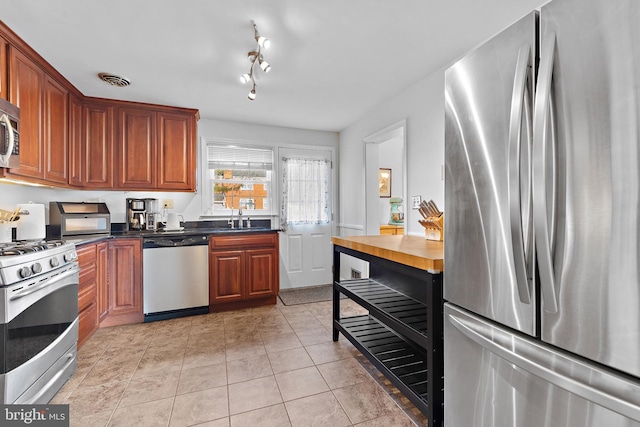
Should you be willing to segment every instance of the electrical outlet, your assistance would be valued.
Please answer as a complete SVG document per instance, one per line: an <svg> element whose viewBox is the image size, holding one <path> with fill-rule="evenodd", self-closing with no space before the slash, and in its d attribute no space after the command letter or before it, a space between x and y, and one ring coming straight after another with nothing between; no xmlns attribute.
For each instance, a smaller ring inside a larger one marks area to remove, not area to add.
<svg viewBox="0 0 640 427"><path fill-rule="evenodd" d="M163 199L163 208L168 209L173 209L174 207L174 203L173 199Z"/></svg>
<svg viewBox="0 0 640 427"><path fill-rule="evenodd" d="M412 203L412 209L419 209L421 202L421 196L419 195L417 196L413 196L411 197Z"/></svg>

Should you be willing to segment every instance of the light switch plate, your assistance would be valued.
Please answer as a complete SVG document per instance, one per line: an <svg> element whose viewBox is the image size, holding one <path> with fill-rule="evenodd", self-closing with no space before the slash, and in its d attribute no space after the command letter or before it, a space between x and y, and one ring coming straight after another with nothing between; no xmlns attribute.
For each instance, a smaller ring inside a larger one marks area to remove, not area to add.
<svg viewBox="0 0 640 427"><path fill-rule="evenodd" d="M412 209L418 209L420 205L421 201L421 196L419 195L417 196L413 196L411 197L412 203Z"/></svg>

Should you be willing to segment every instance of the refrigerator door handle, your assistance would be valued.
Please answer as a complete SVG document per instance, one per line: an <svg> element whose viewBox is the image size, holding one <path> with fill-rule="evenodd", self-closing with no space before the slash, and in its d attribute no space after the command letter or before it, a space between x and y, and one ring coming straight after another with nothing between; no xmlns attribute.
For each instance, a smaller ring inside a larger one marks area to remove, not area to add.
<svg viewBox="0 0 640 427"><path fill-rule="evenodd" d="M510 221L513 257L516 280L520 301L525 304L531 304L531 297L528 282L526 259L527 259L522 222L523 218L522 205L522 192L521 181L523 177L521 169L522 153L522 134L523 112L526 106L527 73L530 66L531 46L527 45L520 48L517 61L512 96L509 132L509 159L508 163L509 177L508 181L509 193ZM525 178L527 187L530 188L529 174L527 169ZM528 190L523 197L530 197ZM530 212L525 212L527 217Z"/></svg>
<svg viewBox="0 0 640 427"><path fill-rule="evenodd" d="M448 313L446 320L468 338L488 351L513 364L516 369L520 368L554 385L603 407L619 413L636 421L640 421L640 408L637 394L640 390L637 385L622 378L603 371L592 368L577 360L572 360L560 353L555 352L519 337L512 333L473 319Z"/></svg>
<svg viewBox="0 0 640 427"><path fill-rule="evenodd" d="M556 313L558 309L552 255L555 237L556 184L555 131L553 124L551 93L552 77L556 44L556 35L552 33L546 38L541 50L537 89L533 121L534 125L533 134L534 141L533 176L534 227L542 294L545 312ZM547 158L551 154L552 165L550 174L547 162ZM553 134L548 139L548 133Z"/></svg>

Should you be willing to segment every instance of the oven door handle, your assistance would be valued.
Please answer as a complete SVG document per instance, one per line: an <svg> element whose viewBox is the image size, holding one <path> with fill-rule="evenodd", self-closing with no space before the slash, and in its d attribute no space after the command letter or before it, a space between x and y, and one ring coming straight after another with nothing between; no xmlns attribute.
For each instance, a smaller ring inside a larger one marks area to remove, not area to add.
<svg viewBox="0 0 640 427"><path fill-rule="evenodd" d="M67 360L61 369L48 381L46 385L42 387L40 391L34 396L26 402L21 402L21 404L27 404L25 405L35 404L39 401L42 395L43 395L51 389L52 385L56 383L60 378L67 370L76 360L76 355L72 352L66 355Z"/></svg>
<svg viewBox="0 0 640 427"><path fill-rule="evenodd" d="M73 268L65 272L59 274L37 285L23 290L18 292L10 297L9 300L12 301L24 297L40 290L53 284L57 282L73 275L79 272L79 268L75 265Z"/></svg>

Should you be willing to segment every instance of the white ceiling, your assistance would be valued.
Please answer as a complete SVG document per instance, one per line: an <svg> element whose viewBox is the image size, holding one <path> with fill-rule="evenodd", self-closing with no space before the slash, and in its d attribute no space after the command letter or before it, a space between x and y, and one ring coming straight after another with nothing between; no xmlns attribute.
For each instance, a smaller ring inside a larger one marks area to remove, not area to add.
<svg viewBox="0 0 640 427"><path fill-rule="evenodd" d="M539 0L124 0L0 0L1 19L87 96L91 96L197 108L203 118L237 121L316 130L340 131L364 115L372 108L447 64L544 2ZM272 41L271 49L264 51L264 57L273 67L269 74L258 73L256 101L246 99L250 87L239 84L239 75L249 71L247 53L255 47L251 20L255 21L261 34ZM128 77L132 83L128 88L112 87L96 78L99 72L108 72Z"/></svg>

